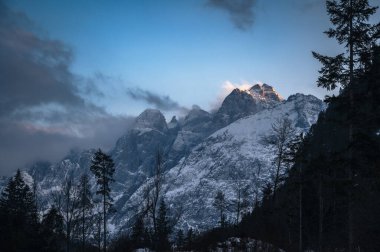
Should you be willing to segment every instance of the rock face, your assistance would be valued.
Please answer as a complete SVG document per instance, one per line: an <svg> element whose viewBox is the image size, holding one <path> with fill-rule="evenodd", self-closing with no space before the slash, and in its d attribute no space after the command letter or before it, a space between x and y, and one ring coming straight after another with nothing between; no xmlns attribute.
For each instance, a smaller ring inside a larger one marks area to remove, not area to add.
<svg viewBox="0 0 380 252"><path fill-rule="evenodd" d="M255 100L260 101L262 101L265 105L265 103L269 105L267 106L274 105L284 99L275 91L273 87L266 84L256 84L253 86L248 90L249 92Z"/></svg>
<svg viewBox="0 0 380 252"><path fill-rule="evenodd" d="M180 218L177 226L184 229L192 228L202 230L218 225L219 217L218 213L213 205L213 201L217 190L222 190L225 194L228 202L233 202L236 198L237 190L248 188L248 199L252 207L253 201L259 193L259 189L270 179L272 174L273 149L262 141L263 137L271 134L271 125L276 119L285 117L290 119L298 132L306 132L317 119L319 112L325 108L324 102L310 95L295 94L286 101L268 109L263 110L251 116L241 119L214 133L194 148L188 156L184 158L174 167L167 171L163 188L165 192L164 197L174 213L180 213ZM142 190L137 190L121 210L121 214L125 216L132 216L132 212L136 210L141 203L142 198ZM236 213L231 208L227 213L227 220L231 222L236 221ZM123 222L118 222L121 229L128 224L126 218Z"/></svg>
<svg viewBox="0 0 380 252"><path fill-rule="evenodd" d="M143 189L151 176L155 161L154 157L158 147L163 151L165 160L165 178L163 188L171 212L181 214L177 226L185 228L191 227L204 229L217 225L216 213L212 206L212 200L217 189L224 190L229 201L234 198L236 185L243 187L254 182L256 186L249 188L250 200L257 194L257 188L269 179L270 168L273 152L258 140L270 131L272 122L279 117L289 117L299 131L307 131L311 124L315 122L320 111L324 109L324 104L315 97L296 94L283 101L270 85L255 85L246 92L236 89L227 96L219 110L214 115L195 106L184 118L173 118L168 124L159 110L147 109L137 117L133 128L118 139L113 149L109 152L115 163L115 181L112 185L112 193L117 211L110 220L113 232L126 229L141 205ZM92 156L96 150L73 151L59 162L54 164L41 162L33 165L27 172L37 182L41 205L46 208L53 203L53 195L59 191L65 178L71 176L76 180L84 173L91 174L89 170ZM90 182L95 191L95 179L91 177ZM235 216L231 213L227 217L232 221Z"/></svg>
<svg viewBox="0 0 380 252"><path fill-rule="evenodd" d="M136 119L135 122L134 129L141 130L156 130L160 132L166 132L168 129L165 118L159 110L153 109L147 109L139 115Z"/></svg>
<svg viewBox="0 0 380 252"><path fill-rule="evenodd" d="M257 84L246 90L234 89L225 99L222 104L220 108L217 112L214 119L214 128L220 128L226 126L231 123L237 120L246 116L252 115L260 111L274 106L279 103L283 100L276 92L273 87L266 84L261 85Z"/></svg>

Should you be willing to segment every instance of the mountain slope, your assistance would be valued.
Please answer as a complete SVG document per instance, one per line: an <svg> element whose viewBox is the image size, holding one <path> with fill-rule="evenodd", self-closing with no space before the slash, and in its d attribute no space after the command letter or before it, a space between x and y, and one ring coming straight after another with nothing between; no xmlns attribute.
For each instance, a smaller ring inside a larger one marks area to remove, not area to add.
<svg viewBox="0 0 380 252"><path fill-rule="evenodd" d="M250 116L239 120L216 132L194 148L188 156L183 158L179 164L169 170L165 175L165 180L163 188L165 192L164 196L173 213L181 214L177 226L186 229L191 227L203 230L217 225L218 219L218 214L212 204L217 190L222 190L230 202L236 198L236 189L248 187L249 197L251 205L257 191L265 182L270 180L273 155L273 150L260 140L265 136L270 134L272 123L278 118L287 117L292 121L297 130L305 132L317 120L319 112L325 108L325 104L315 97L298 94L291 96L288 100ZM141 186L126 203L118 214L122 216L133 216L138 210L144 200L142 196L144 186ZM115 224L121 229L128 226L128 218L115 217ZM232 210L226 217L232 222L235 218Z"/></svg>
<svg viewBox="0 0 380 252"><path fill-rule="evenodd" d="M134 126L124 135L120 137L110 153L115 163L115 181L111 186L116 212L110 220L112 233L129 228L143 201L142 192L153 173L154 159L157 148L161 149L165 156L165 182L163 187L171 212L180 217L177 227L205 229L216 225L217 220L215 211L211 205L216 189L226 190L228 200L235 198L236 183L240 189L249 185L249 197L251 201L261 185L270 179L270 170L273 154L269 148L261 143L260 138L270 132L272 123L278 118L285 116L292 120L299 131L307 131L311 124L315 122L319 112L324 109L324 104L315 97L296 94L283 101L270 85L256 85L247 91L235 90L226 98L218 112L212 114L195 106L184 118L174 118L168 124L159 110L149 109L140 114L136 119ZM45 210L54 202L56 194L60 191L65 180L71 176L75 181L84 173L92 174L89 170L91 159L95 149L80 151L73 151L59 162L53 164L42 162L34 164L27 172L36 182L41 210ZM91 176L90 182L95 192L95 179ZM228 219L233 222L234 216L231 210Z"/></svg>

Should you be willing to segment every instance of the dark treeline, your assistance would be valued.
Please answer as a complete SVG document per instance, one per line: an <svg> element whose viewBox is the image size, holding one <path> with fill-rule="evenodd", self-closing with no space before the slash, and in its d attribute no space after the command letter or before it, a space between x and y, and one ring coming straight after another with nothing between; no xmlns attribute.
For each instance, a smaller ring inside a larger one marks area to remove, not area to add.
<svg viewBox="0 0 380 252"><path fill-rule="evenodd" d="M64 219L63 212L59 211L56 206L52 206L41 218L37 210L36 197L32 189L25 183L21 172L17 171L16 175L10 179L8 184L2 193L0 201L0 251L65 251L67 248L67 238L69 237L65 231L67 230ZM73 248L78 247L79 249L79 244L72 243ZM90 250L86 243L86 249Z"/></svg>
<svg viewBox="0 0 380 252"><path fill-rule="evenodd" d="M227 225L206 232L194 238L192 249L203 251L216 247L217 243L225 241L230 237L252 238L271 244L288 251L379 251L380 243L380 104L380 47L374 47L373 52L373 60L371 68L338 96L330 98L328 110L320 114L318 121L306 136L296 138L289 144L286 159L294 164L288 172L286 177L274 194L273 185L269 184L262 188L263 196L262 201L256 204L253 212L246 214L238 225ZM348 105L352 97L356 105L353 110L348 109ZM349 141L348 134L351 123L353 131L353 141Z"/></svg>
<svg viewBox="0 0 380 252"><path fill-rule="evenodd" d="M29 185L24 180L23 174L18 170L2 191L0 199L0 251L53 251L102 251L106 251L107 245L107 231L106 227L107 215L112 204L112 199L109 195L110 191L109 186L114 171L112 159L99 149L94 155L92 162L91 170L97 180L98 189L95 194L100 194L99 201L92 194L89 182L89 175L83 174L76 183L70 175L64 180L60 190L53 192L51 196L53 203L47 210L42 212L38 203L38 191L36 183Z"/></svg>
<svg viewBox="0 0 380 252"><path fill-rule="evenodd" d="M256 238L270 242L289 251L295 251L311 249L315 251L336 251L337 247L345 251L378 251L380 245L380 179L380 49L376 48L375 60L371 69L367 74L358 79L338 96L330 100L328 109L320 115L317 123L303 141L302 145L295 157L297 161L290 171L284 184L278 189L275 200L270 196L273 192L267 190L261 203L252 213L245 217L240 226L242 230ZM351 90L356 105L353 110L348 109ZM349 142L347 137L349 129L349 120L352 124L353 134L353 141Z"/></svg>
<svg viewBox="0 0 380 252"><path fill-rule="evenodd" d="M305 137L301 136L289 142L282 159L292 165L281 184L268 184L262 189L263 197L261 202L256 205L252 213L245 216L240 224L233 228L222 228L205 233L200 240L203 249L232 236L250 237L273 244L288 251L380 251L380 117L380 48L377 43L380 38L380 24L372 25L367 22L369 18L378 9L369 5L367 0L326 1L327 11L334 27L325 32L330 38L334 38L345 48L345 52L332 57L313 52L313 56L322 63L318 85L329 90L341 87L339 96L327 97L328 107L326 111L321 113L316 124Z"/></svg>

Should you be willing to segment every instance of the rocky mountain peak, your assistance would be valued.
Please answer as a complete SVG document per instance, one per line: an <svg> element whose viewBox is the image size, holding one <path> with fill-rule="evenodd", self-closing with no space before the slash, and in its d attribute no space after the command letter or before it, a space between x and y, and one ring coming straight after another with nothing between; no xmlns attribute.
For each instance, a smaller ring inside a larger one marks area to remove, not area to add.
<svg viewBox="0 0 380 252"><path fill-rule="evenodd" d="M254 114L264 109L272 107L282 101L282 97L278 94L272 86L265 84L254 84L250 89L246 90L242 90L237 88L232 91L224 100L214 119L216 125L220 127L224 127L230 123L246 116Z"/></svg>
<svg viewBox="0 0 380 252"><path fill-rule="evenodd" d="M175 117L177 116L173 116L170 122L170 124L177 124L178 122L177 118Z"/></svg>
<svg viewBox="0 0 380 252"><path fill-rule="evenodd" d="M180 127L178 126L180 126L178 121L176 117L177 116L173 116L171 120L167 125L169 129L175 129Z"/></svg>
<svg viewBox="0 0 380 252"><path fill-rule="evenodd" d="M279 102L283 100L283 98L277 93L273 87L269 85L264 83L265 84L256 84L251 87L248 91L255 100L260 101L266 102L268 103Z"/></svg>
<svg viewBox="0 0 380 252"><path fill-rule="evenodd" d="M186 116L183 121L183 128L184 130L193 131L198 131L203 129L206 123L207 124L211 119L211 114L197 106L193 106L193 107Z"/></svg>
<svg viewBox="0 0 380 252"><path fill-rule="evenodd" d="M141 113L136 119L135 122L134 129L154 129L163 132L167 130L167 124L165 118L161 112L159 110L155 109L147 109Z"/></svg>

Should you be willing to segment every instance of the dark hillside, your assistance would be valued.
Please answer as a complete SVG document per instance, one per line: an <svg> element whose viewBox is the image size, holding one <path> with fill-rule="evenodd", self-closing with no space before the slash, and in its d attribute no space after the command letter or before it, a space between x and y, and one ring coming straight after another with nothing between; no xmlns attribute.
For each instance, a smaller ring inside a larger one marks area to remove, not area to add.
<svg viewBox="0 0 380 252"><path fill-rule="evenodd" d="M373 64L371 70L358 79L338 96L329 99L330 103L328 108L325 112L320 114L317 124L313 126L297 156L295 165L289 172L289 176L278 192L275 200L267 194L261 205L241 223L241 229L255 238L269 242L290 251L298 251L300 238L300 195L302 195L302 249L311 249L323 251L333 251L337 248L347 250L350 234L355 248L361 251L377 251L380 247L380 103L380 50L376 48ZM349 142L349 126L352 125L353 141ZM350 106L350 94L353 99L353 106Z"/></svg>

